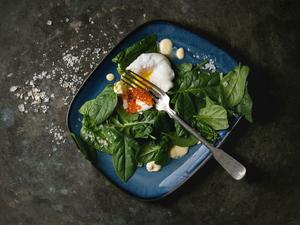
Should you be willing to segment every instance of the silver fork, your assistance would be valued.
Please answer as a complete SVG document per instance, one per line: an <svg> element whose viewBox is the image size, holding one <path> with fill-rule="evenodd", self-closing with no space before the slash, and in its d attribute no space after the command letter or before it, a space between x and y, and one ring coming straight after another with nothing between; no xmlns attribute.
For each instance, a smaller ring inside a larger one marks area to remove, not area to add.
<svg viewBox="0 0 300 225"><path fill-rule="evenodd" d="M190 126L177 115L175 111L170 108L169 103L170 99L168 95L160 88L154 84L143 77L127 69L121 76L121 80L129 86L136 88L138 87L147 91L152 95L156 103L156 109L160 111L165 111L168 115L179 123L188 131L194 136L211 151L214 158L234 179L239 180L245 176L246 172L246 168L240 163L221 149L215 147L207 141L201 136L199 132L198 132Z"/></svg>

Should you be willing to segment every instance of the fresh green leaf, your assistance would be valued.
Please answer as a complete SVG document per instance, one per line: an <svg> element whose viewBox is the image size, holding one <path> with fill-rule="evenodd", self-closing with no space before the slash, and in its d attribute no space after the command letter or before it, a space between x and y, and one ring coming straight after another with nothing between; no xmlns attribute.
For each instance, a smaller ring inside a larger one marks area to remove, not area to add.
<svg viewBox="0 0 300 225"><path fill-rule="evenodd" d="M183 147L189 147L194 145L198 143L198 141L193 135L189 134L188 137L180 137L175 133L177 132L171 132L169 133L164 133L172 142L175 145Z"/></svg>
<svg viewBox="0 0 300 225"><path fill-rule="evenodd" d="M213 129L218 130L226 129L229 127L227 115L227 112L225 108L219 105L217 105L211 100L207 97L206 98L206 107L201 109L198 115L194 116L198 121L201 121L207 124L213 128Z"/></svg>
<svg viewBox="0 0 300 225"><path fill-rule="evenodd" d="M126 182L134 173L136 169L137 165L137 162L136 157L139 146L137 142L132 138L126 136L119 132L115 131L117 135L116 139L112 145L113 151L112 161L117 174L122 180Z"/></svg>
<svg viewBox="0 0 300 225"><path fill-rule="evenodd" d="M90 111L95 105L95 99L91 99L93 100L90 100L84 103L79 110L79 112L83 115L88 115Z"/></svg>
<svg viewBox="0 0 300 225"><path fill-rule="evenodd" d="M129 136L136 138L143 138L145 139L151 137L152 139L152 132L153 134L155 128L159 126L160 117L161 117L163 113L153 109L142 112L141 114L131 114L123 110L118 111L118 117L113 117L111 120L116 129L117 129Z"/></svg>
<svg viewBox="0 0 300 225"><path fill-rule="evenodd" d="M138 120L140 115L139 113L130 113L125 110L122 105L119 105L116 109L116 110L121 122L123 123L126 122L133 122Z"/></svg>
<svg viewBox="0 0 300 225"><path fill-rule="evenodd" d="M107 125L98 125L100 126L90 128L86 126L84 126L85 121L80 131L80 135L85 142L89 143L90 146L97 150L100 150L109 154L112 154L111 144L113 143L116 138L116 135L111 131L111 127Z"/></svg>
<svg viewBox="0 0 300 225"><path fill-rule="evenodd" d="M166 136L162 136L161 141L160 139L159 143L154 143L156 142L152 141L143 146L143 147L139 153L138 160L139 163L143 164L147 163L151 161L155 161L155 163L160 165L164 165L170 160L169 151L172 146L172 143L170 139Z"/></svg>
<svg viewBox="0 0 300 225"><path fill-rule="evenodd" d="M191 94L197 97L203 98L207 95L212 97L212 99L219 101L220 97L220 92L218 89L218 88L220 81L220 75L217 73L210 73L206 71L199 70L193 69L192 71L188 71L182 76L176 78L174 88L172 88L169 92L170 95L180 94L182 93Z"/></svg>
<svg viewBox="0 0 300 225"><path fill-rule="evenodd" d="M175 104L175 110L178 114L185 122L189 123L191 122L193 117L196 113L194 104L190 95L186 93L182 93L178 95L177 100ZM175 122L175 126L176 132L178 136L182 136L188 133L187 132L178 122Z"/></svg>
<svg viewBox="0 0 300 225"><path fill-rule="evenodd" d="M197 129L200 133L203 138L204 136L204 138L212 143L214 143L219 137L218 133L212 128L208 125L204 123L201 121L197 121L195 124L195 125Z"/></svg>
<svg viewBox="0 0 300 225"><path fill-rule="evenodd" d="M118 72L121 73L125 70L127 66L137 58L140 54L145 53L157 52L157 36L155 35L150 35L139 41L127 48L123 50L115 56L112 60L114 63L118 64Z"/></svg>
<svg viewBox="0 0 300 225"><path fill-rule="evenodd" d="M215 102L219 104L220 105L224 106L224 99L222 89L220 83L219 85L209 86L206 87L204 91L206 96L207 96Z"/></svg>
<svg viewBox="0 0 300 225"><path fill-rule="evenodd" d="M179 76L183 76L186 72L188 72L192 70L193 66L191 63L182 63L184 64L180 64L176 66L177 75Z"/></svg>
<svg viewBox="0 0 300 225"><path fill-rule="evenodd" d="M154 159L155 163L163 166L167 164L169 162L170 158L170 150L172 146L173 145L171 141L168 137L163 135L159 143L160 147L160 148Z"/></svg>
<svg viewBox="0 0 300 225"><path fill-rule="evenodd" d="M98 95L96 99L87 102L80 108L79 112L83 115L87 117L88 117L91 122L92 125L98 125L105 121L112 113L114 110L117 104L118 100L117 95L113 90L113 85L107 85L105 89Z"/></svg>
<svg viewBox="0 0 300 225"><path fill-rule="evenodd" d="M212 100L207 96L206 97L206 107L207 107L211 106L216 105L214 101Z"/></svg>
<svg viewBox="0 0 300 225"><path fill-rule="evenodd" d="M142 147L141 151L139 153L138 158L138 162L142 164L149 163L147 162L154 161L155 157L159 151L159 150L161 147L161 146L157 144L153 141L151 141Z"/></svg>
<svg viewBox="0 0 300 225"><path fill-rule="evenodd" d="M245 116L245 117L248 121L252 123L253 121L252 113L252 109L253 103L251 98L248 92L247 86L246 86L244 95L240 103L235 107L235 111L240 115Z"/></svg>
<svg viewBox="0 0 300 225"><path fill-rule="evenodd" d="M240 65L235 68L235 69L231 71L226 75L225 75L221 81L221 84L225 103L227 107L232 108L234 107L241 102L242 98L243 98L246 84L246 80L249 73L249 67Z"/></svg>
<svg viewBox="0 0 300 225"><path fill-rule="evenodd" d="M85 142L78 136L74 133L71 133L71 137L72 137L81 153L84 155L87 160L91 161L91 163L95 164L97 160L97 158L96 151L93 149Z"/></svg>

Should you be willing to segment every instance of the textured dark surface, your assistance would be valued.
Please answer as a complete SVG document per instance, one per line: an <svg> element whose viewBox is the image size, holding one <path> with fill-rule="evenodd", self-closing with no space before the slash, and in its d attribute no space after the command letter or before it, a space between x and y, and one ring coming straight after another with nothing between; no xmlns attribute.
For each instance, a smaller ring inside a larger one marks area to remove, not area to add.
<svg viewBox="0 0 300 225"><path fill-rule="evenodd" d="M31 1L0 1L0 145L0 224L41 225L56 224L166 224L284 224L293 225L300 224L300 173L299 117L300 113L299 100L300 79L299 52L300 22L299 7L295 1L135 1L126 2L118 0L102 1L74 1L54 2L33 0ZM242 123L223 147L247 166L248 174L244 180L238 182L233 180L212 160L185 185L166 199L152 203L139 201L125 194L112 185L100 174L77 152L74 144L68 137L63 144L52 143L53 137L49 132L49 126L59 126L66 130L64 124L67 106L63 104L63 98L70 93L58 85L59 75L39 86L55 94L55 99L50 101L48 111L44 114L31 111L26 114L18 112L18 106L23 100L17 99L14 94L9 92L10 87L16 85L22 86L27 79L32 79L33 74L46 71L50 74L57 67L63 75L70 73L80 77L104 57L106 52L127 34L140 24L153 19L168 19L187 25L237 56L252 69L249 85L255 103L254 124ZM101 48L100 55L84 54L78 71L71 68L62 60L63 54L73 46L72 54L79 55L87 48ZM52 25L46 25L47 20L52 20Z"/></svg>

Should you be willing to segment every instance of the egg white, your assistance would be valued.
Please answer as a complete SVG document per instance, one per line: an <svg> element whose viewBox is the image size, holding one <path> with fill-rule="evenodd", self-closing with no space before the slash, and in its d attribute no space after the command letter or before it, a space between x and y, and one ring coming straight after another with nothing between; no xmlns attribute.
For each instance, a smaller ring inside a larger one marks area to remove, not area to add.
<svg viewBox="0 0 300 225"><path fill-rule="evenodd" d="M174 78L174 72L167 57L161 54L157 53L146 53L142 54L131 63L126 69L134 72L144 77L159 87L166 92L173 87L173 83L172 81Z"/></svg>

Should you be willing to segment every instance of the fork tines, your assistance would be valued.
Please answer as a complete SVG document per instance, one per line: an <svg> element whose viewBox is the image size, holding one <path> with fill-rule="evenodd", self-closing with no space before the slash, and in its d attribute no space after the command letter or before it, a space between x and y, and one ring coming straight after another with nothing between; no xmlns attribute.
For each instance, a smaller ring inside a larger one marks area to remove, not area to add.
<svg viewBox="0 0 300 225"><path fill-rule="evenodd" d="M143 77L132 71L128 70L127 70L122 74L121 79L121 80L129 86L135 88L139 87L140 88L150 93L153 97L158 98L166 93L154 84Z"/></svg>

